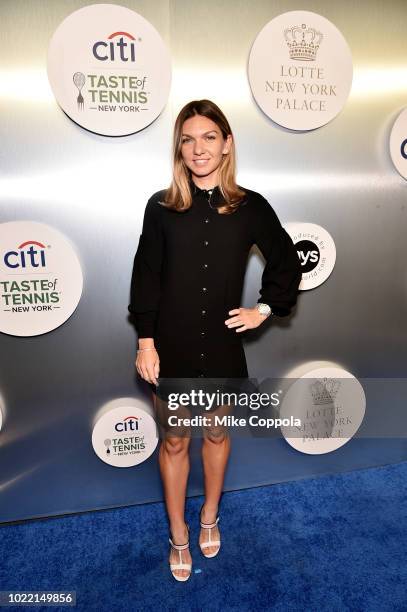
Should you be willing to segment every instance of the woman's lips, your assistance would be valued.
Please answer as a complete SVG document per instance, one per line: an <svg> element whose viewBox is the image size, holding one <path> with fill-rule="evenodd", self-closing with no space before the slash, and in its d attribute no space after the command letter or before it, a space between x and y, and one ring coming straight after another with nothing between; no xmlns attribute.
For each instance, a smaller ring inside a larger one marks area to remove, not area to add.
<svg viewBox="0 0 407 612"><path fill-rule="evenodd" d="M205 159L205 160L198 159L200 160L193 160L194 163L198 165L204 165L210 160Z"/></svg>

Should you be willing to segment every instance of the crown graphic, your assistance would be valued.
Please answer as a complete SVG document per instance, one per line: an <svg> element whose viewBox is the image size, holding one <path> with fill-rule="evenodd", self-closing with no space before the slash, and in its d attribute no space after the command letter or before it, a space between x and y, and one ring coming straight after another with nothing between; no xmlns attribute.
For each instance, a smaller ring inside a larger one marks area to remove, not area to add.
<svg viewBox="0 0 407 612"><path fill-rule="evenodd" d="M294 26L284 30L284 36L289 48L290 58L294 60L308 61L312 61L316 59L316 55L320 44L323 38L323 34L311 27L307 28L306 24L302 24L301 26Z"/></svg>
<svg viewBox="0 0 407 612"><path fill-rule="evenodd" d="M321 380L317 380L310 385L314 405L320 405L332 403L338 392L341 384L337 379L331 379L324 378Z"/></svg>

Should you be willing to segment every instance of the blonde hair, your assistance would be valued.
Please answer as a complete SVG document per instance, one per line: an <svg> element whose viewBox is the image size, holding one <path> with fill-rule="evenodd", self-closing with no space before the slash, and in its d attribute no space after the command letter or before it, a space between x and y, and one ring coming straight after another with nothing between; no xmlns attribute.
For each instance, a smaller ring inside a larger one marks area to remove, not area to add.
<svg viewBox="0 0 407 612"><path fill-rule="evenodd" d="M173 142L173 176L171 184L166 190L163 205L179 212L187 210L192 206L192 196L190 182L191 172L183 160L181 151L182 143L182 130L184 122L188 119L196 115L204 116L212 120L219 128L225 141L229 134L233 136L229 153L224 155L218 170L218 186L225 203L218 208L219 214L230 214L236 211L243 200L246 193L237 186L235 177L236 171L236 153L233 135L229 124L224 114L216 104L209 100L204 99L189 102L180 111L174 125Z"/></svg>

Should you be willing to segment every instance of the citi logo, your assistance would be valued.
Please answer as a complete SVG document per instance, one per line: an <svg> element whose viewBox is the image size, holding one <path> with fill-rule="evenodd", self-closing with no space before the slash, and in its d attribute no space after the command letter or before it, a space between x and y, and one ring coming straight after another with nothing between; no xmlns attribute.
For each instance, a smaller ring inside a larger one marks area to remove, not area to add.
<svg viewBox="0 0 407 612"><path fill-rule="evenodd" d="M115 424L115 429L118 433L119 432L138 431L139 427L139 422L138 424L139 417L129 416L122 421Z"/></svg>
<svg viewBox="0 0 407 612"><path fill-rule="evenodd" d="M42 267L46 267L45 252L46 246L38 241L26 241L17 247L18 250L14 251L12 250L5 253L4 258L4 262L7 267L14 269L31 267L35 268Z"/></svg>
<svg viewBox="0 0 407 612"><path fill-rule="evenodd" d="M404 159L407 159L407 139L406 139L402 142L401 147L401 154Z"/></svg>
<svg viewBox="0 0 407 612"><path fill-rule="evenodd" d="M106 39L111 42L99 41L94 44L92 50L95 58L100 61L105 61L109 60L113 61L118 60L125 62L132 61L130 62L135 62L135 39L130 33L119 31L112 34ZM125 37L129 39L130 43L125 41Z"/></svg>

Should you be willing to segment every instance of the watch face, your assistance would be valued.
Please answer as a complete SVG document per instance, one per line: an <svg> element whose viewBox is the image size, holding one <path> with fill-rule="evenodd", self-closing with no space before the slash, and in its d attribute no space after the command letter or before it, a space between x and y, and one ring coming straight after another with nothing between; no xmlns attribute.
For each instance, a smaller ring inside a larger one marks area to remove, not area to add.
<svg viewBox="0 0 407 612"><path fill-rule="evenodd" d="M269 306L265 304L259 304L258 307L259 312L263 315L267 315L270 314L271 310Z"/></svg>

